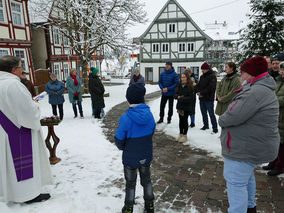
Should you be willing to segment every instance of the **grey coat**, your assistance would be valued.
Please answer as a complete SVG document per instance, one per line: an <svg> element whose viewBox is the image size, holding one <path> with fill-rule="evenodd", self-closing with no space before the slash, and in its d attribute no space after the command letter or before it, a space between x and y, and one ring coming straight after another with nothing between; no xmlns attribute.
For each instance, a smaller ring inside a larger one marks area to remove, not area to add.
<svg viewBox="0 0 284 213"><path fill-rule="evenodd" d="M275 92L276 85L272 77L267 74L258 77L251 83L245 85L238 93L233 100L224 114L219 117L219 124L222 128L221 139L222 151L222 155L226 158L237 161L241 161L259 164L273 161L277 156L279 147L280 139L278 128L279 104Z"/></svg>

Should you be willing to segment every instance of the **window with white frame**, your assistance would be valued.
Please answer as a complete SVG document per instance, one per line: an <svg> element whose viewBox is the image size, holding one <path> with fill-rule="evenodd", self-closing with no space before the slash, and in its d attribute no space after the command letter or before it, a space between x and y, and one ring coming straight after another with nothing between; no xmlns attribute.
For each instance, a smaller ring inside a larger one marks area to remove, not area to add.
<svg viewBox="0 0 284 213"><path fill-rule="evenodd" d="M60 45L60 34L59 29L55 28L53 28L53 36L54 44L56 45Z"/></svg>
<svg viewBox="0 0 284 213"><path fill-rule="evenodd" d="M171 33L175 33L176 31L176 24L172 23L170 24L168 24L168 32Z"/></svg>
<svg viewBox="0 0 284 213"><path fill-rule="evenodd" d="M162 52L164 53L168 53L169 51L169 44L167 43L163 43L162 46Z"/></svg>
<svg viewBox="0 0 284 213"><path fill-rule="evenodd" d="M186 50L186 43L179 43L179 52L185 52Z"/></svg>
<svg viewBox="0 0 284 213"><path fill-rule="evenodd" d="M69 74L69 64L68 63L64 63L63 66L64 73L65 81L68 76Z"/></svg>
<svg viewBox="0 0 284 213"><path fill-rule="evenodd" d="M0 0L0 22L5 22L4 13L4 7L3 0Z"/></svg>
<svg viewBox="0 0 284 213"><path fill-rule="evenodd" d="M189 42L188 45L187 51L190 52L194 52L195 50L194 45L195 47L194 42Z"/></svg>
<svg viewBox="0 0 284 213"><path fill-rule="evenodd" d="M22 14L22 5L20 3L16 2L12 1L14 2L11 2L12 17L13 23L13 24L18 25L23 25Z"/></svg>
<svg viewBox="0 0 284 213"><path fill-rule="evenodd" d="M63 38L64 46L69 46L69 39L67 35L68 35L68 31L66 29L64 32Z"/></svg>
<svg viewBox="0 0 284 213"><path fill-rule="evenodd" d="M15 56L21 58L22 68L22 70L28 72L28 70L26 70L26 60L25 51L23 50L15 50Z"/></svg>
<svg viewBox="0 0 284 213"><path fill-rule="evenodd" d="M160 44L154 43L152 46L152 52L155 53L159 53L160 51Z"/></svg>
<svg viewBox="0 0 284 213"><path fill-rule="evenodd" d="M55 74L57 79L60 80L61 79L60 76L60 65L56 63L54 65L54 74Z"/></svg>
<svg viewBox="0 0 284 213"><path fill-rule="evenodd" d="M9 50L7 49L0 49L0 58L2 58L4 56L9 55Z"/></svg>

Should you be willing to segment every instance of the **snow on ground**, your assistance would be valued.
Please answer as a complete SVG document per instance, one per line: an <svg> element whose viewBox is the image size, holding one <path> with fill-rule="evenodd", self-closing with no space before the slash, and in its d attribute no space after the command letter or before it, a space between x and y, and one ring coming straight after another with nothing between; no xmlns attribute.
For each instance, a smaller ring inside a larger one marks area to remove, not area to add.
<svg viewBox="0 0 284 213"><path fill-rule="evenodd" d="M202 118L199 105L199 101L197 99L196 107L195 128L189 128L187 136L188 136L188 142L184 143L186 145L190 145L190 146L206 150L213 156L221 158L221 149L220 138L219 138L221 130L219 126L219 133L212 135L212 128L209 117L208 115L210 129L204 131L200 130L203 126ZM179 121L178 114L175 108L176 100L174 106L174 111L171 124L162 123L157 125L157 129L162 129L169 135L176 137L179 135ZM154 116L155 120L159 120L159 111L160 99L157 99L149 103L151 109ZM167 110L168 104L165 110L165 114L164 121L168 120L167 119ZM218 116L216 116L216 117L218 121ZM190 123L190 117L189 119L189 125Z"/></svg>
<svg viewBox="0 0 284 213"><path fill-rule="evenodd" d="M0 202L0 213L48 213L52 212L59 213L105 213L112 212L110 213L120 212L124 202L124 191L116 186L124 184L123 173L123 168L121 160L121 152L103 136L102 122L96 120L91 117L91 102L90 98L83 99L83 108L85 119L78 118L74 120L72 107L68 99L67 95L65 95L64 112L64 118L62 122L59 126L55 127L55 131L60 140L57 151L57 156L63 160L52 167L53 181L53 185L46 187L42 192L48 192L53 196L49 201L31 205L19 204L9 204L8 209L5 204ZM128 85L121 85L119 86L106 86L106 92L110 92L110 97L104 99L106 106L105 111L106 113L114 106L126 100L125 93ZM42 117L49 116L52 114L51 106L49 106L47 98L40 102ZM139 205L135 206L135 212L142 212L143 206L143 196L141 187L137 187L137 193ZM147 93L155 92L159 89L157 85L146 85ZM48 134L45 126L43 129L44 138Z"/></svg>
<svg viewBox="0 0 284 213"><path fill-rule="evenodd" d="M64 119L60 125L55 127L55 131L60 140L56 155L63 160L59 163L52 166L53 181L53 185L44 187L43 192L48 192L53 196L49 201L31 205L19 204L11 204L7 205L0 201L0 213L50 213L51 211L57 213L113 213L120 212L124 202L124 190L117 186L124 186L123 167L121 161L121 152L104 137L102 127L102 121L94 120L91 116L91 102L90 98L84 98L83 103L84 119L73 119L73 110L68 98L65 94L64 113ZM202 119L198 102L196 108L196 127L189 130L188 135L189 141L184 144L190 146L207 150L214 156L221 157L221 148L219 140L219 134L211 135L211 130L203 131L199 130L202 126ZM110 92L110 97L105 98L106 113L114 106L126 100L125 93L128 85L121 85L119 86L106 86L106 92ZM170 125L164 124L157 125L157 129L163 129L168 134L175 137L179 134L178 123L178 116L175 111ZM134 209L134 213L143 212L143 191L138 178L137 183L136 195L139 199L136 199L137 204ZM53 113L46 97L40 104L42 117L49 116ZM159 111L160 99L150 102L150 106L156 120L159 118ZM150 93L159 90L158 85L146 85L147 93ZM195 207L191 207L191 213L197 213ZM43 130L44 137L48 134L45 126Z"/></svg>

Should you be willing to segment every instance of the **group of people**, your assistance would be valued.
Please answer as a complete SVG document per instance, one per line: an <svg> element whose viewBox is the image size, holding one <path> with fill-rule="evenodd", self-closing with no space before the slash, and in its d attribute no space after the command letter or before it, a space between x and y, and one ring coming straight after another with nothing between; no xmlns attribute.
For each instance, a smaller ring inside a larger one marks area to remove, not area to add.
<svg viewBox="0 0 284 213"><path fill-rule="evenodd" d="M77 74L76 69L71 69L70 74L66 80L66 88L65 87L63 82L57 80L56 75L52 73L50 76L50 80L47 84L45 90L48 94L49 98L49 103L52 107L52 112L54 116L57 116L57 108L58 106L60 120L62 120L64 115L63 110L63 104L65 100L63 95L66 89L67 88L69 100L72 105L74 113L74 118L78 118L78 111L79 109L80 118L84 118L82 106L82 83L80 78ZM91 93L92 109L92 114L95 118L100 119L102 115L103 109L105 107L104 98L104 94L105 90L103 85L98 75L99 71L96 67L91 67L90 70L88 85L90 95ZM76 109L78 105L78 110Z"/></svg>
<svg viewBox="0 0 284 213"><path fill-rule="evenodd" d="M178 77L171 62L167 62L165 71L160 76L159 85L162 92L159 123L163 122L165 105L169 100L169 109L167 122L171 123L174 99L178 100L176 106L179 117L180 136L176 139L181 142L188 140L186 136L189 127L195 127L195 110L196 96L198 96L204 125L201 129L205 130L209 128L207 111L209 114L214 134L218 132L217 121L214 112L214 101L217 100L216 114L220 116L218 123L222 130L220 138L224 160L224 177L226 181L229 206L228 213L256 213L255 193L256 189L254 169L261 164L271 162L264 169L270 170L268 175L277 175L284 172L283 161L284 123L283 115L284 111L284 54L279 54L272 59L279 67L277 76L276 69L269 71L267 60L263 57L258 56L251 58L242 64L240 76L237 72L235 63L226 63L226 70L227 76L220 82L216 92L217 79L208 63L204 63L201 67L203 74L198 81L194 79L193 73L188 69ZM50 194L41 194L41 187L51 183L51 172L41 132L39 106L32 100L31 95L24 84L19 80L22 74L21 59L11 56L5 56L0 59L0 141L0 195L6 201L33 203L49 199ZM152 138L156 125L150 109L145 103L145 81L136 69L125 95L130 107L125 114L121 116L115 136L115 143L119 149L123 151L124 176L126 181L125 202L122 213L132 213L135 200L135 190L138 170L140 175L141 183L144 189L145 212L154 213L154 195L150 172L153 150ZM98 117L104 105L103 98L104 88L98 77L98 72L97 68L91 68L91 73L89 77L89 88L92 98L92 107L94 111L94 116ZM64 85L51 74L51 80L46 87L50 102L54 115L58 106L61 120L63 119ZM70 101L73 105L75 118L77 114L77 104L81 118L83 115L81 103L82 99L80 78L76 74L76 70L72 70L66 82ZM190 116L191 124L187 124ZM23 144L26 149L21 149Z"/></svg>

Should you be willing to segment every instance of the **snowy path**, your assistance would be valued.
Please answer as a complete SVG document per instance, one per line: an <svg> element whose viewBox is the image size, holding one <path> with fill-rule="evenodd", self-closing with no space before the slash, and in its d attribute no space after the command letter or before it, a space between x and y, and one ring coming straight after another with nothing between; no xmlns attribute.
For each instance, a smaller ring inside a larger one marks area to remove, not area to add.
<svg viewBox="0 0 284 213"><path fill-rule="evenodd" d="M120 212L124 201L124 194L123 190L120 186L124 184L123 173L123 169L121 161L121 152L105 138L102 128L102 121L98 121L91 118L91 99L87 98L83 100L83 108L85 119L73 119L73 112L67 96L65 96L64 111L64 119L58 127L55 127L55 131L60 139L57 155L63 160L56 165L52 166L53 181L53 185L46 187L43 191L51 193L52 197L49 201L31 205L9 204L9 211L0 201L0 212L3 213L10 211L14 213L48 213L52 212L59 213L103 213L112 212L110 213ZM127 84L120 86L106 86L106 92L110 92L110 97L105 99L106 106L105 111L106 113L114 106L126 100L125 95ZM42 116L51 116L51 107L45 98L40 104ZM147 94L158 90L158 86L154 85L147 85ZM43 128L44 138L47 133L47 128Z"/></svg>

